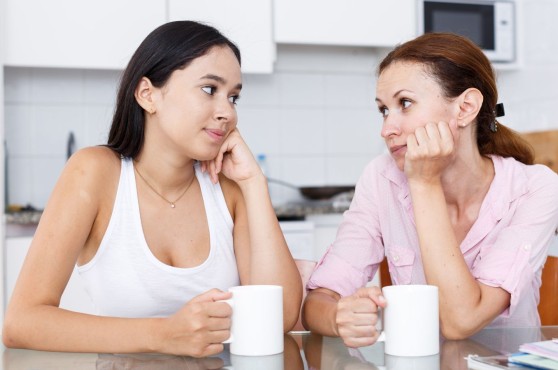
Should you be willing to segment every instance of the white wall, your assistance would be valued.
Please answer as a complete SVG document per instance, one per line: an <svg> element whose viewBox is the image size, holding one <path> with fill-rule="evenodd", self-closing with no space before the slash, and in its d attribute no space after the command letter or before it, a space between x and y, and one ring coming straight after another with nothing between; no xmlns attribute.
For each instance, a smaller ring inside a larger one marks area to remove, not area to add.
<svg viewBox="0 0 558 370"><path fill-rule="evenodd" d="M375 66L386 50L363 48L279 45L275 73L268 75L245 75L242 96L238 106L240 129L255 154L264 153L268 156L269 175L299 185L354 184L364 166L370 159L384 150L379 134L381 121L374 104ZM11 203L30 203L39 208L44 206L51 190L65 162L66 140L70 131L74 132L79 147L104 143L110 123L119 71L107 71L7 68L5 75L6 132L9 154L9 198ZM505 103L506 115L501 121L519 131L528 131L558 128L558 122L554 110L558 103L558 52L558 39L552 36L558 33L558 0L524 0L522 12L521 68L515 71L498 70L500 101ZM278 203L295 195L286 188L273 186L272 195Z"/></svg>

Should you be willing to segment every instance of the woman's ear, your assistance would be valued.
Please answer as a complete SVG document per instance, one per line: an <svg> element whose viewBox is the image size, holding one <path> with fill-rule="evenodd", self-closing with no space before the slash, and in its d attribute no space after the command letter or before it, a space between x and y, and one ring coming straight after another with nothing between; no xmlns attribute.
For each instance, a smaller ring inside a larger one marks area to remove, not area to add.
<svg viewBox="0 0 558 370"><path fill-rule="evenodd" d="M470 88L466 90L458 97L459 111L457 119L457 123L459 127L465 127L475 120L481 108L483 101L483 95L478 89L474 88Z"/></svg>
<svg viewBox="0 0 558 370"><path fill-rule="evenodd" d="M154 101L154 87L151 82L147 77L142 77L136 88L134 95L136 100L141 107L147 112L153 115L156 111Z"/></svg>

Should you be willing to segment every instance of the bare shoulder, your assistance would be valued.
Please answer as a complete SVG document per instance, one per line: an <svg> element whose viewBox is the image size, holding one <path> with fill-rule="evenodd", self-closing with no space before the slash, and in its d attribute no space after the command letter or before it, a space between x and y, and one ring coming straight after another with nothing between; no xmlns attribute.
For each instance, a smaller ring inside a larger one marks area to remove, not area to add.
<svg viewBox="0 0 558 370"><path fill-rule="evenodd" d="M100 146L95 147L89 147L81 149L74 154L69 160L66 166L66 170L73 173L78 176L82 177L86 177L92 180L96 178L106 178L114 174L118 175L120 168L120 158L118 154L108 147Z"/></svg>
<svg viewBox="0 0 558 370"><path fill-rule="evenodd" d="M115 166L119 167L120 161L119 155L110 148L103 146L86 147L79 150L72 156L68 162L68 166L75 167L81 167L88 168L94 171L106 168L106 166Z"/></svg>
<svg viewBox="0 0 558 370"><path fill-rule="evenodd" d="M114 192L116 188L120 172L120 159L119 155L109 148L101 146L80 149L68 160L60 179L57 187L64 191L70 191L70 189L79 189L79 193L86 196L91 199L96 198L105 194Z"/></svg>

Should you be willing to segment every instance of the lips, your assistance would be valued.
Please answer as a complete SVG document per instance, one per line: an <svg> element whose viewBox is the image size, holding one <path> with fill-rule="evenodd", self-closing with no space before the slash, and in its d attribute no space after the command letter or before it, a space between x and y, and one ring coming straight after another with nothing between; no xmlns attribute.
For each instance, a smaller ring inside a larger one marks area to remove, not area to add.
<svg viewBox="0 0 558 370"><path fill-rule="evenodd" d="M205 129L206 132L210 138L216 141L221 141L224 139L226 132L226 131L218 129Z"/></svg>
<svg viewBox="0 0 558 370"><path fill-rule="evenodd" d="M406 148L406 145L392 145L394 146L390 146L389 149L392 155L400 155L400 154L405 152Z"/></svg>

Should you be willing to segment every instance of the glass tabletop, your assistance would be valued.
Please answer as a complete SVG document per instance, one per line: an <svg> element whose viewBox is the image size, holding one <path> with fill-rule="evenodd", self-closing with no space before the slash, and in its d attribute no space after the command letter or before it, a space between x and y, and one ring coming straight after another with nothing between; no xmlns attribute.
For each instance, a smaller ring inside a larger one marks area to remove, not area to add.
<svg viewBox="0 0 558 370"><path fill-rule="evenodd" d="M357 349L347 348L339 338L324 337L309 333L285 334L285 353L273 356L251 357L230 355L227 346L222 353L214 357L199 359L189 357L149 354L95 354L48 352L27 350L3 349L2 370L49 370L53 369L92 370L115 370L123 369L153 370L182 369L195 370L218 369L253 370L308 370L312 369L381 370L454 370L467 369L466 357L470 354L487 356L517 352L519 345L524 343L550 339L558 336L558 326L533 328L517 328L485 329L468 339L457 341L442 340L439 354L434 356L416 357L397 357L384 354L383 343Z"/></svg>

